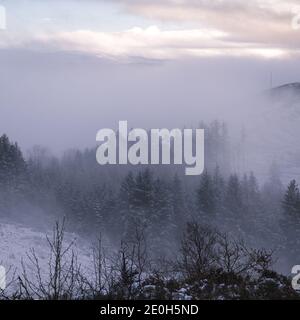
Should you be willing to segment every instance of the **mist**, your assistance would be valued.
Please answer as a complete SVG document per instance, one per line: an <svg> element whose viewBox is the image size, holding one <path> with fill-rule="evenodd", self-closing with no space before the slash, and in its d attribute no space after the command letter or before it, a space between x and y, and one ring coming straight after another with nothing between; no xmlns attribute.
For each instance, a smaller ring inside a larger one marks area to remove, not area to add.
<svg viewBox="0 0 300 320"><path fill-rule="evenodd" d="M131 62L122 63L77 53L50 52L10 49L0 51L1 85L0 99L1 117L0 121L1 131L6 133L26 150L37 144L48 147L55 153L62 153L65 149L95 146L95 134L101 128L116 128L119 120L127 120L132 127L151 128L155 127L170 128L189 126L197 126L200 121L223 120L240 127L249 123L249 113L255 114L251 119L252 123L258 120L255 111L260 112L261 104L255 103L257 96L270 87L270 74L273 73L273 86L291 82L295 82L299 79L297 73L299 62L291 59L286 61L253 59L239 58L210 58L169 61L142 60L133 58Z"/></svg>
<svg viewBox="0 0 300 320"><path fill-rule="evenodd" d="M15 223L31 230L28 239L41 237L31 231L45 232L51 229L55 221L67 218L67 231L78 236L81 242L92 241L101 232L105 243L113 252L118 251L118 244L125 239L131 244L136 224L143 229L150 242L150 255L154 260L161 256L175 257L180 247L180 239L185 236L185 224L194 221L207 224L237 238L242 237L250 247L278 251L279 260L275 266L276 271L288 274L294 258L293 251L296 247L297 231L281 225L290 212L282 204L292 185L291 179L300 180L300 147L298 142L300 114L299 107L300 97L298 85L278 87L300 81L297 71L300 61L294 60L214 57L197 59L155 60L133 57L125 62L76 53L49 52L33 50L9 49L0 51L0 113L0 120L1 140L4 155L1 164L0 213L5 232L10 232ZM131 166L101 166L96 163L96 134L99 129L108 128L117 129L119 120L127 120L129 127L149 129L154 128L205 128L205 173L195 178L184 177L182 168ZM14 149L13 156L6 151Z"/></svg>

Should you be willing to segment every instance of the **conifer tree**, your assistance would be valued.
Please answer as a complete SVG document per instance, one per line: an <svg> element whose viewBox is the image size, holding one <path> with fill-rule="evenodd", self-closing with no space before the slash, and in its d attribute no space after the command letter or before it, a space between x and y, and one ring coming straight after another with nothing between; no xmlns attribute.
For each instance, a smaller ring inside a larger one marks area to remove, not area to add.
<svg viewBox="0 0 300 320"><path fill-rule="evenodd" d="M289 253L289 257L291 261L295 261L296 258L299 257L300 251L300 242L299 238L300 232L300 195L299 188L295 180L292 180L289 184L283 199L282 204L283 216L281 221L281 225L285 238L286 243L285 244L285 251Z"/></svg>
<svg viewBox="0 0 300 320"><path fill-rule="evenodd" d="M234 174L230 176L227 184L225 200L225 204L227 209L236 216L241 216L243 208L242 197L242 193L241 186L239 178L236 174Z"/></svg>
<svg viewBox="0 0 300 320"><path fill-rule="evenodd" d="M297 219L300 218L300 197L299 188L295 180L292 180L288 186L287 190L284 196L284 201L283 199L282 205L284 212L286 215L292 217L293 219Z"/></svg>
<svg viewBox="0 0 300 320"><path fill-rule="evenodd" d="M205 220L209 219L216 211L216 203L215 192L214 188L213 181L210 175L206 170L202 175L200 179L200 184L196 192L197 194L197 204L201 217Z"/></svg>

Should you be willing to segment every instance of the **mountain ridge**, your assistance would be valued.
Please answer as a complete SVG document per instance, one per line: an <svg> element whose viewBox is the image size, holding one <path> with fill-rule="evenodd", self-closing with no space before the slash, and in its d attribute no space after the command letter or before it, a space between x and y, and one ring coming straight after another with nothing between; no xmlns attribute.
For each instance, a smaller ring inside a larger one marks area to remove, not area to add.
<svg viewBox="0 0 300 320"><path fill-rule="evenodd" d="M293 83L289 83L279 86L275 87L271 89L270 90L271 94L280 94L293 93L298 95L299 94L300 96L300 82L295 82Z"/></svg>

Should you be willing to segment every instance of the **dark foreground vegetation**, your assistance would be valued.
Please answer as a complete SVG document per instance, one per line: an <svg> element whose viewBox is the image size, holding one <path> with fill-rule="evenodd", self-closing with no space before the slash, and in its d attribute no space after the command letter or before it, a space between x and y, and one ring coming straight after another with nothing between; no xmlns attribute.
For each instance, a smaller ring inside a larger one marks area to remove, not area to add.
<svg viewBox="0 0 300 320"><path fill-rule="evenodd" d="M242 241L237 241L207 226L202 226L195 222L187 224L182 238L179 252L170 259L151 260L146 241L142 230L136 229L131 242L122 242L119 249L107 251L102 244L101 236L92 249L92 255L91 268L87 271L82 269L72 243L68 244L64 243L64 224L57 223L52 238L48 240L50 252L47 269L42 270L39 260L33 249L28 255L31 264L29 268L24 265L21 274L13 273L6 290L0 291L0 299L42 299L53 300L86 299L123 299L127 300L142 299L186 300L199 299L299 299L299 295L291 287L291 280L273 271L272 266L272 253L267 251L247 248Z"/></svg>
<svg viewBox="0 0 300 320"><path fill-rule="evenodd" d="M21 274L12 270L8 288L2 294L2 298L11 299L218 299L286 299L299 297L291 287L290 280L274 271L284 268L287 274L293 265L299 264L300 250L299 240L300 224L300 193L295 179L285 188L280 178L280 173L275 163L271 165L269 178L260 186L253 172L242 174L234 173L226 126L215 122L206 127L206 171L199 177L191 179L181 177L172 167L156 168L154 172L144 167L100 167L95 161L95 150L69 151L61 158L54 157L41 147L34 148L25 159L17 144L11 143L6 135L0 136L0 218L37 227L66 219L67 224L63 226L56 225L53 238L48 241L51 253L47 269L42 268L34 250L29 253L31 267L23 265ZM94 243L99 234L103 236L93 250L90 270L83 270L72 244L63 245L64 227ZM244 158L241 150L236 158Z"/></svg>

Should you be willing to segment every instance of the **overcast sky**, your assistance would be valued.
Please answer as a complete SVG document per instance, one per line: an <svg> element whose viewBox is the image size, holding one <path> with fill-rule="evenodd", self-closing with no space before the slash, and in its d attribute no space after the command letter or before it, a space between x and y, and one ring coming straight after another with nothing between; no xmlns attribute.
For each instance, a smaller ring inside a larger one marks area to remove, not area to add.
<svg viewBox="0 0 300 320"><path fill-rule="evenodd" d="M298 81L300 42L300 4L298 0L139 0L0 0L0 4L5 8L7 19L7 28L0 31L0 108L2 113L0 119L0 131L8 134L26 148L36 144L45 144L54 149L61 150L68 147L94 145L96 131L104 126L116 126L119 120L130 120L133 126L163 127L195 124L199 120L217 117L221 118L236 117L243 107L236 108L237 100L243 95L248 98L270 87L270 73L273 72L273 85Z"/></svg>

